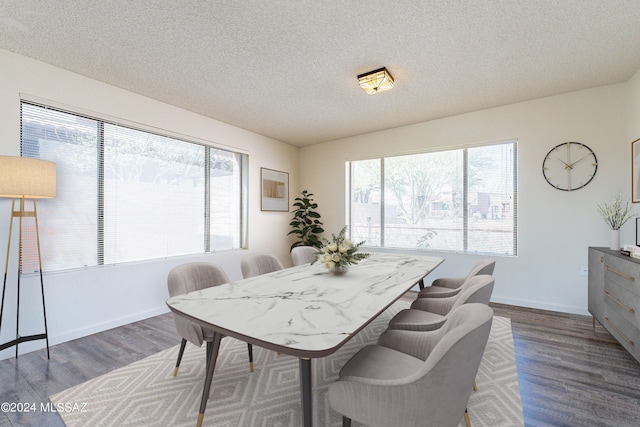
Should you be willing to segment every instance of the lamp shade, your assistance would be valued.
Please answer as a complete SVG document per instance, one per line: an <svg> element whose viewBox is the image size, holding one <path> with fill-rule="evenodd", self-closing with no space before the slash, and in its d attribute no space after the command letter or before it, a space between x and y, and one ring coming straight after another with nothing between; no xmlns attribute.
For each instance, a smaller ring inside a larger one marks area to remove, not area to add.
<svg viewBox="0 0 640 427"><path fill-rule="evenodd" d="M52 162L38 159L10 156L0 156L0 197L11 198L54 198L56 195L56 165Z"/></svg>

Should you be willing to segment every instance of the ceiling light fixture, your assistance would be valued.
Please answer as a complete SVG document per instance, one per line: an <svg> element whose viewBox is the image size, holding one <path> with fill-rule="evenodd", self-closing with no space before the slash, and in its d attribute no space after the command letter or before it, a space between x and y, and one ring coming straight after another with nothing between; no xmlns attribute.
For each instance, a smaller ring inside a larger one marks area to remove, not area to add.
<svg viewBox="0 0 640 427"><path fill-rule="evenodd" d="M384 66L382 68L371 71L357 76L360 87L368 94L373 94L393 88L394 84L394 79Z"/></svg>

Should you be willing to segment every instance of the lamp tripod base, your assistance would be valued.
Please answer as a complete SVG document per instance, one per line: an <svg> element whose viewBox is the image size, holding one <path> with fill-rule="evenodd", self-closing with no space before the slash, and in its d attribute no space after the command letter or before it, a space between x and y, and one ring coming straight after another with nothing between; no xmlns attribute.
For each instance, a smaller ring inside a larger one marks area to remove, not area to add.
<svg viewBox="0 0 640 427"><path fill-rule="evenodd" d="M15 339L0 345L0 351L15 346L16 348L15 357L18 358L18 345L24 342L46 339L47 359L50 359L47 322L41 257L39 235L36 205L35 199L33 202L33 211L25 211L25 201L23 197L19 201L19 209L15 210L15 198L12 203L12 212L9 229L5 270L2 292L2 301L0 307L0 332L2 329L2 325L7 284L7 275L9 263L9 257L11 245L11 237L13 226L13 218L19 218L19 237L17 287L16 316L16 324ZM22 336L19 333L20 311L20 291L21 285L20 280L22 272L22 240L23 218L32 217L35 221L35 231L40 278L40 284L42 300L42 307L44 319L44 326L45 332L41 334Z"/></svg>
<svg viewBox="0 0 640 427"><path fill-rule="evenodd" d="M43 339L47 340L47 357L49 360L49 356L48 335L45 333L41 334L26 336L19 336L15 339L6 343L0 345L0 351L17 345L24 342L39 340Z"/></svg>

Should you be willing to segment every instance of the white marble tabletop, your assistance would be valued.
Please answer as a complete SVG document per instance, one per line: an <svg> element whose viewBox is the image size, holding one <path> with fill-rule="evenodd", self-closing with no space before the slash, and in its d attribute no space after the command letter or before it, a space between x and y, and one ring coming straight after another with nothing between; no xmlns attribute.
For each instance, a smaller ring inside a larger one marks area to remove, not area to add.
<svg viewBox="0 0 640 427"><path fill-rule="evenodd" d="M350 267L349 272L342 276L331 275L319 262L313 265L307 264L170 298L166 303L176 315L184 315L206 327L228 335L291 355L308 358L323 357L332 353L406 292L419 280L439 265L445 259L436 257L374 253L368 258Z"/></svg>

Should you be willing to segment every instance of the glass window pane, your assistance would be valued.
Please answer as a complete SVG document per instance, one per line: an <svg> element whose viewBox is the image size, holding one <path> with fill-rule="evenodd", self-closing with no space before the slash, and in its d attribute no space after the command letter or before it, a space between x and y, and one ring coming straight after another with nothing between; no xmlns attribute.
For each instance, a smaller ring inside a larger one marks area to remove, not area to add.
<svg viewBox="0 0 640 427"><path fill-rule="evenodd" d="M204 252L204 147L120 126L104 123L104 264L159 258L168 256Z"/></svg>
<svg viewBox="0 0 640 427"><path fill-rule="evenodd" d="M211 214L210 245L211 250L223 250L241 247L241 215L242 155L223 150L211 149L210 158L210 210Z"/></svg>
<svg viewBox="0 0 640 427"><path fill-rule="evenodd" d="M515 210L514 205L514 144L502 144L488 146L468 148L468 196L469 212L468 251L473 252L493 253L513 255L514 251Z"/></svg>
<svg viewBox="0 0 640 427"><path fill-rule="evenodd" d="M386 247L419 249L461 250L463 246L462 185L463 179L462 150L446 151L386 158L384 163L385 179L385 226L384 230Z"/></svg>
<svg viewBox="0 0 640 427"><path fill-rule="evenodd" d="M350 235L352 240L356 242L365 241L367 246L381 246L381 189L380 185L381 173L381 163L380 159L374 159L351 162L350 169L350 198L351 202L350 211Z"/></svg>

